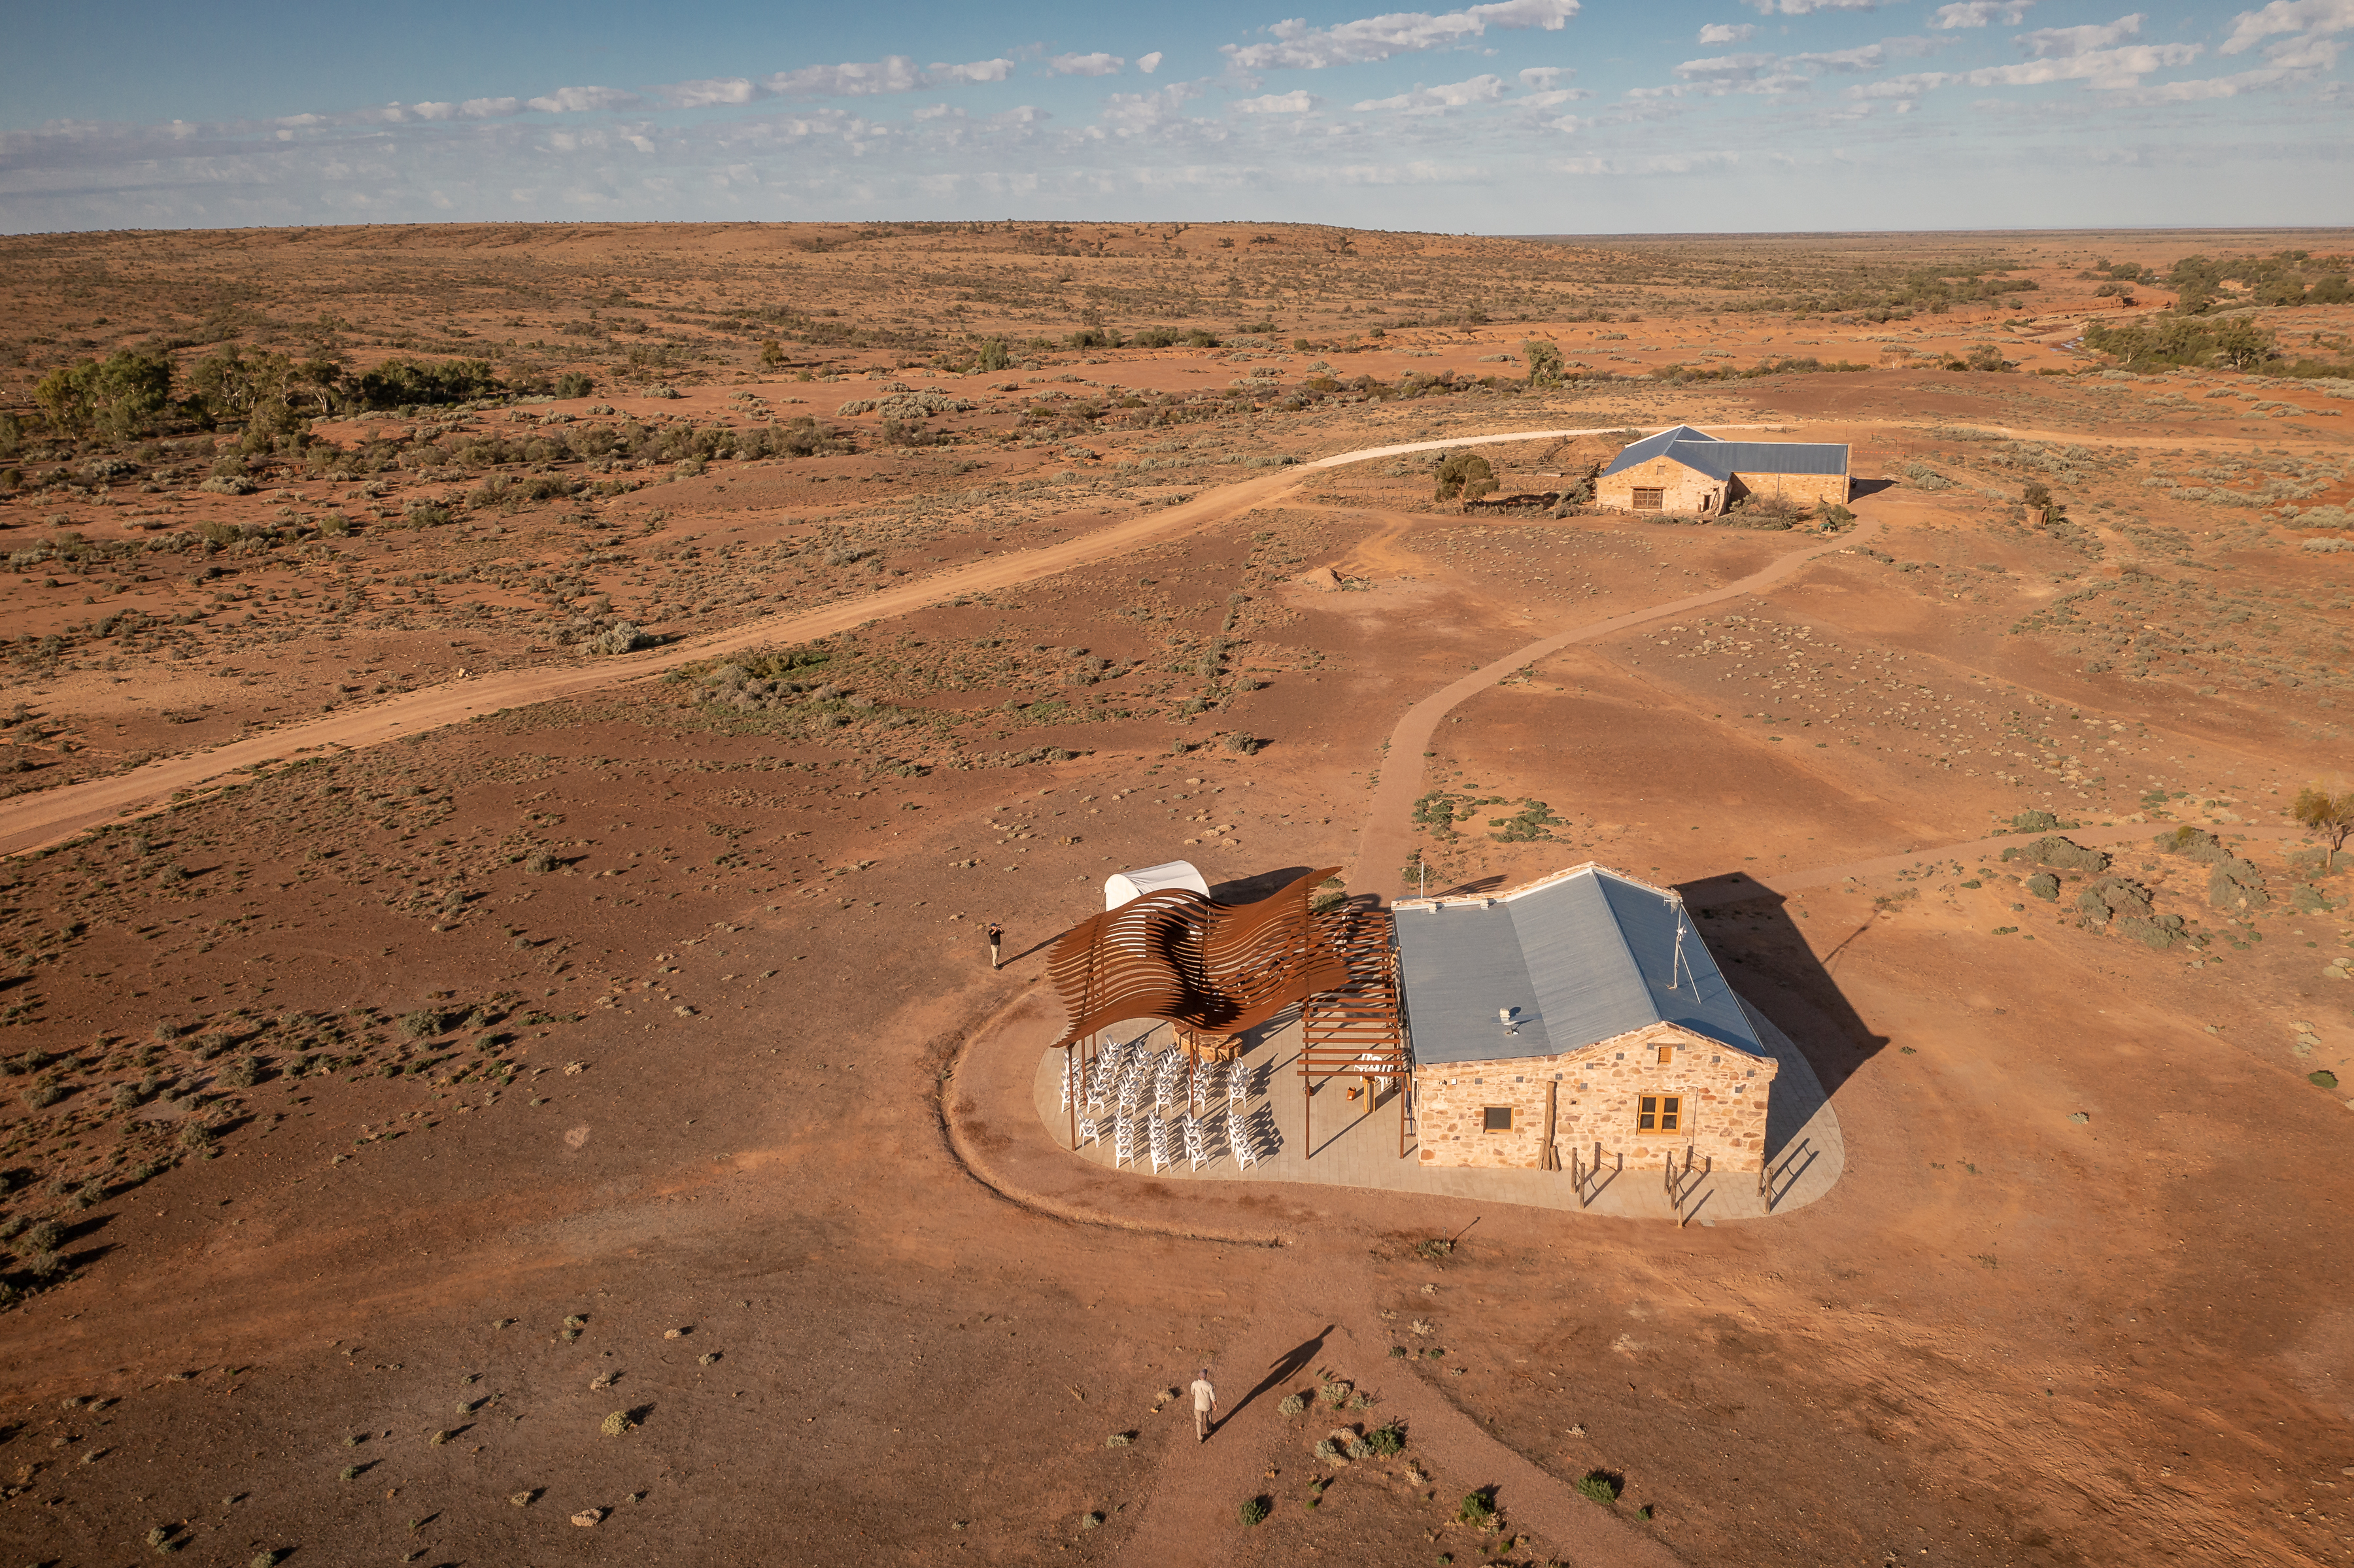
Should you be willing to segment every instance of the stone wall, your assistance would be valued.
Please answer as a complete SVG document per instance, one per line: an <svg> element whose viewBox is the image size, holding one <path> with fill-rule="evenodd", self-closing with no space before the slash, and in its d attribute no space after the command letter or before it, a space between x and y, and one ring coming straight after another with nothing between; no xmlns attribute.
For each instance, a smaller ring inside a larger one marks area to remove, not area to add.
<svg viewBox="0 0 2354 1568"><path fill-rule="evenodd" d="M1769 1096L1778 1063L1662 1022L1568 1053L1482 1062L1417 1065L1416 1072L1416 1114L1421 1160L1428 1165L1543 1169L1548 1130L1544 1124L1547 1086L1556 1095L1552 1145L1564 1166L1573 1149L1591 1161L1598 1141L1606 1164L1622 1152L1628 1168L1659 1165L1671 1148L1680 1157L1686 1149L1719 1171L1756 1171L1763 1166ZM1681 1097L1682 1123L1673 1134L1642 1133L1637 1128L1638 1100L1643 1095ZM1490 1107L1513 1110L1511 1132L1485 1132L1482 1113ZM1658 1061L1661 1045L1672 1046L1670 1062Z"/></svg>
<svg viewBox="0 0 2354 1568"><path fill-rule="evenodd" d="M1596 504L1605 507L1632 510L1634 488L1659 489L1664 492L1660 511L1689 514L1712 512L1721 508L1726 484L1671 458L1660 456L1596 481Z"/></svg>
<svg viewBox="0 0 2354 1568"><path fill-rule="evenodd" d="M1770 497L1777 494L1796 505L1845 504L1850 494L1850 481L1848 475L1783 474L1734 472L1733 496L1750 494Z"/></svg>

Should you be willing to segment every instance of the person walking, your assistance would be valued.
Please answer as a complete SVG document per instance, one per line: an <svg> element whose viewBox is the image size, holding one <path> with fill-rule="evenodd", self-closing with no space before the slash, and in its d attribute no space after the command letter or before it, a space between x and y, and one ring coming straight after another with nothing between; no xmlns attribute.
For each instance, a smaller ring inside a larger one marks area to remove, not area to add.
<svg viewBox="0 0 2354 1568"><path fill-rule="evenodd" d="M1190 1388L1196 1415L1197 1442L1205 1443L1213 1425L1217 1399L1214 1389L1209 1379L1209 1368L1203 1367Z"/></svg>
<svg viewBox="0 0 2354 1568"><path fill-rule="evenodd" d="M1001 967L1001 949L1003 935L1002 925L992 921L987 927L986 934L992 970Z"/></svg>

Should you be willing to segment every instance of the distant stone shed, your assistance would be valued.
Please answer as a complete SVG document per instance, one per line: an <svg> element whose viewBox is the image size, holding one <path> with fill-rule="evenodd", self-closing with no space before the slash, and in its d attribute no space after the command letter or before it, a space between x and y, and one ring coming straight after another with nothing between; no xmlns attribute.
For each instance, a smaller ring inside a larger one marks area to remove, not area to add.
<svg viewBox="0 0 2354 1568"><path fill-rule="evenodd" d="M1715 515L1747 495L1777 496L1799 505L1844 504L1850 495L1850 448L1845 444L1722 440L1681 424L1629 445L1596 477L1596 503L1607 508Z"/></svg>
<svg viewBox="0 0 2354 1568"><path fill-rule="evenodd" d="M1673 892L1590 862L1496 895L1398 900L1394 920L1414 1055L1416 1116L1421 1161L1428 1165L1560 1170L1572 1150L1635 1165L1690 1152L1725 1171L1758 1171L1765 1158L1769 1095L1778 1069Z"/></svg>

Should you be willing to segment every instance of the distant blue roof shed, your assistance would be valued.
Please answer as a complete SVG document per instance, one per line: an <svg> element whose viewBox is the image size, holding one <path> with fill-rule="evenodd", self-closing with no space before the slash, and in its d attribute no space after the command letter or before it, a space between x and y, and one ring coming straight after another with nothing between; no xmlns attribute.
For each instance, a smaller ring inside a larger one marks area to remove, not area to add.
<svg viewBox="0 0 2354 1568"><path fill-rule="evenodd" d="M1681 424L1627 446L1599 475L1605 478L1662 455L1717 480L1726 479L1734 473L1776 473L1831 476L1849 472L1850 447L1842 443L1804 443L1721 440Z"/></svg>
<svg viewBox="0 0 2354 1568"><path fill-rule="evenodd" d="M1430 1064L1519 1059L1569 1052L1659 1022L1671 1023L1752 1054L1767 1055L1677 895L1599 865L1588 863L1491 898L1401 900L1395 907L1394 925L1414 1058ZM1498 1018L1501 1008L1516 1008L1517 1033L1507 1033Z"/></svg>

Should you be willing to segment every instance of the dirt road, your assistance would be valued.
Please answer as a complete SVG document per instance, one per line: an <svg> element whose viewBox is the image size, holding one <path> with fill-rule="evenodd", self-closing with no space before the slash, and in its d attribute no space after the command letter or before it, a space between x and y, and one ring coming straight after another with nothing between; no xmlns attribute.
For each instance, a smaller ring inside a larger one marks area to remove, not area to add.
<svg viewBox="0 0 2354 1568"><path fill-rule="evenodd" d="M1440 721L1457 705L1526 665L1575 643L1595 640L1656 620L1761 591L1823 555L1854 548L1878 533L1879 522L1868 519L1855 531L1785 555L1760 570L1717 588L1578 625L1522 646L1426 697L1408 710L1392 733L1378 787L1372 800L1348 879L1357 886L1382 886L1399 877L1411 837L1409 815L1424 778L1423 757Z"/></svg>
<svg viewBox="0 0 2354 1568"><path fill-rule="evenodd" d="M1124 555L1143 545L1213 525L1281 498L1309 471L1436 448L1602 434L1612 428L1542 429L1378 447L1331 456L1297 468L1218 488L1181 504L1143 513L1133 520L1041 548L994 556L859 599L800 613L760 618L717 635L562 669L535 668L441 684L199 752L158 760L119 775L16 798L0 806L0 855L14 856L44 849L109 821L158 809L175 794L196 790L240 771L307 755L376 745L509 709L661 675L673 668L738 651L811 641L949 598L1034 581Z"/></svg>

